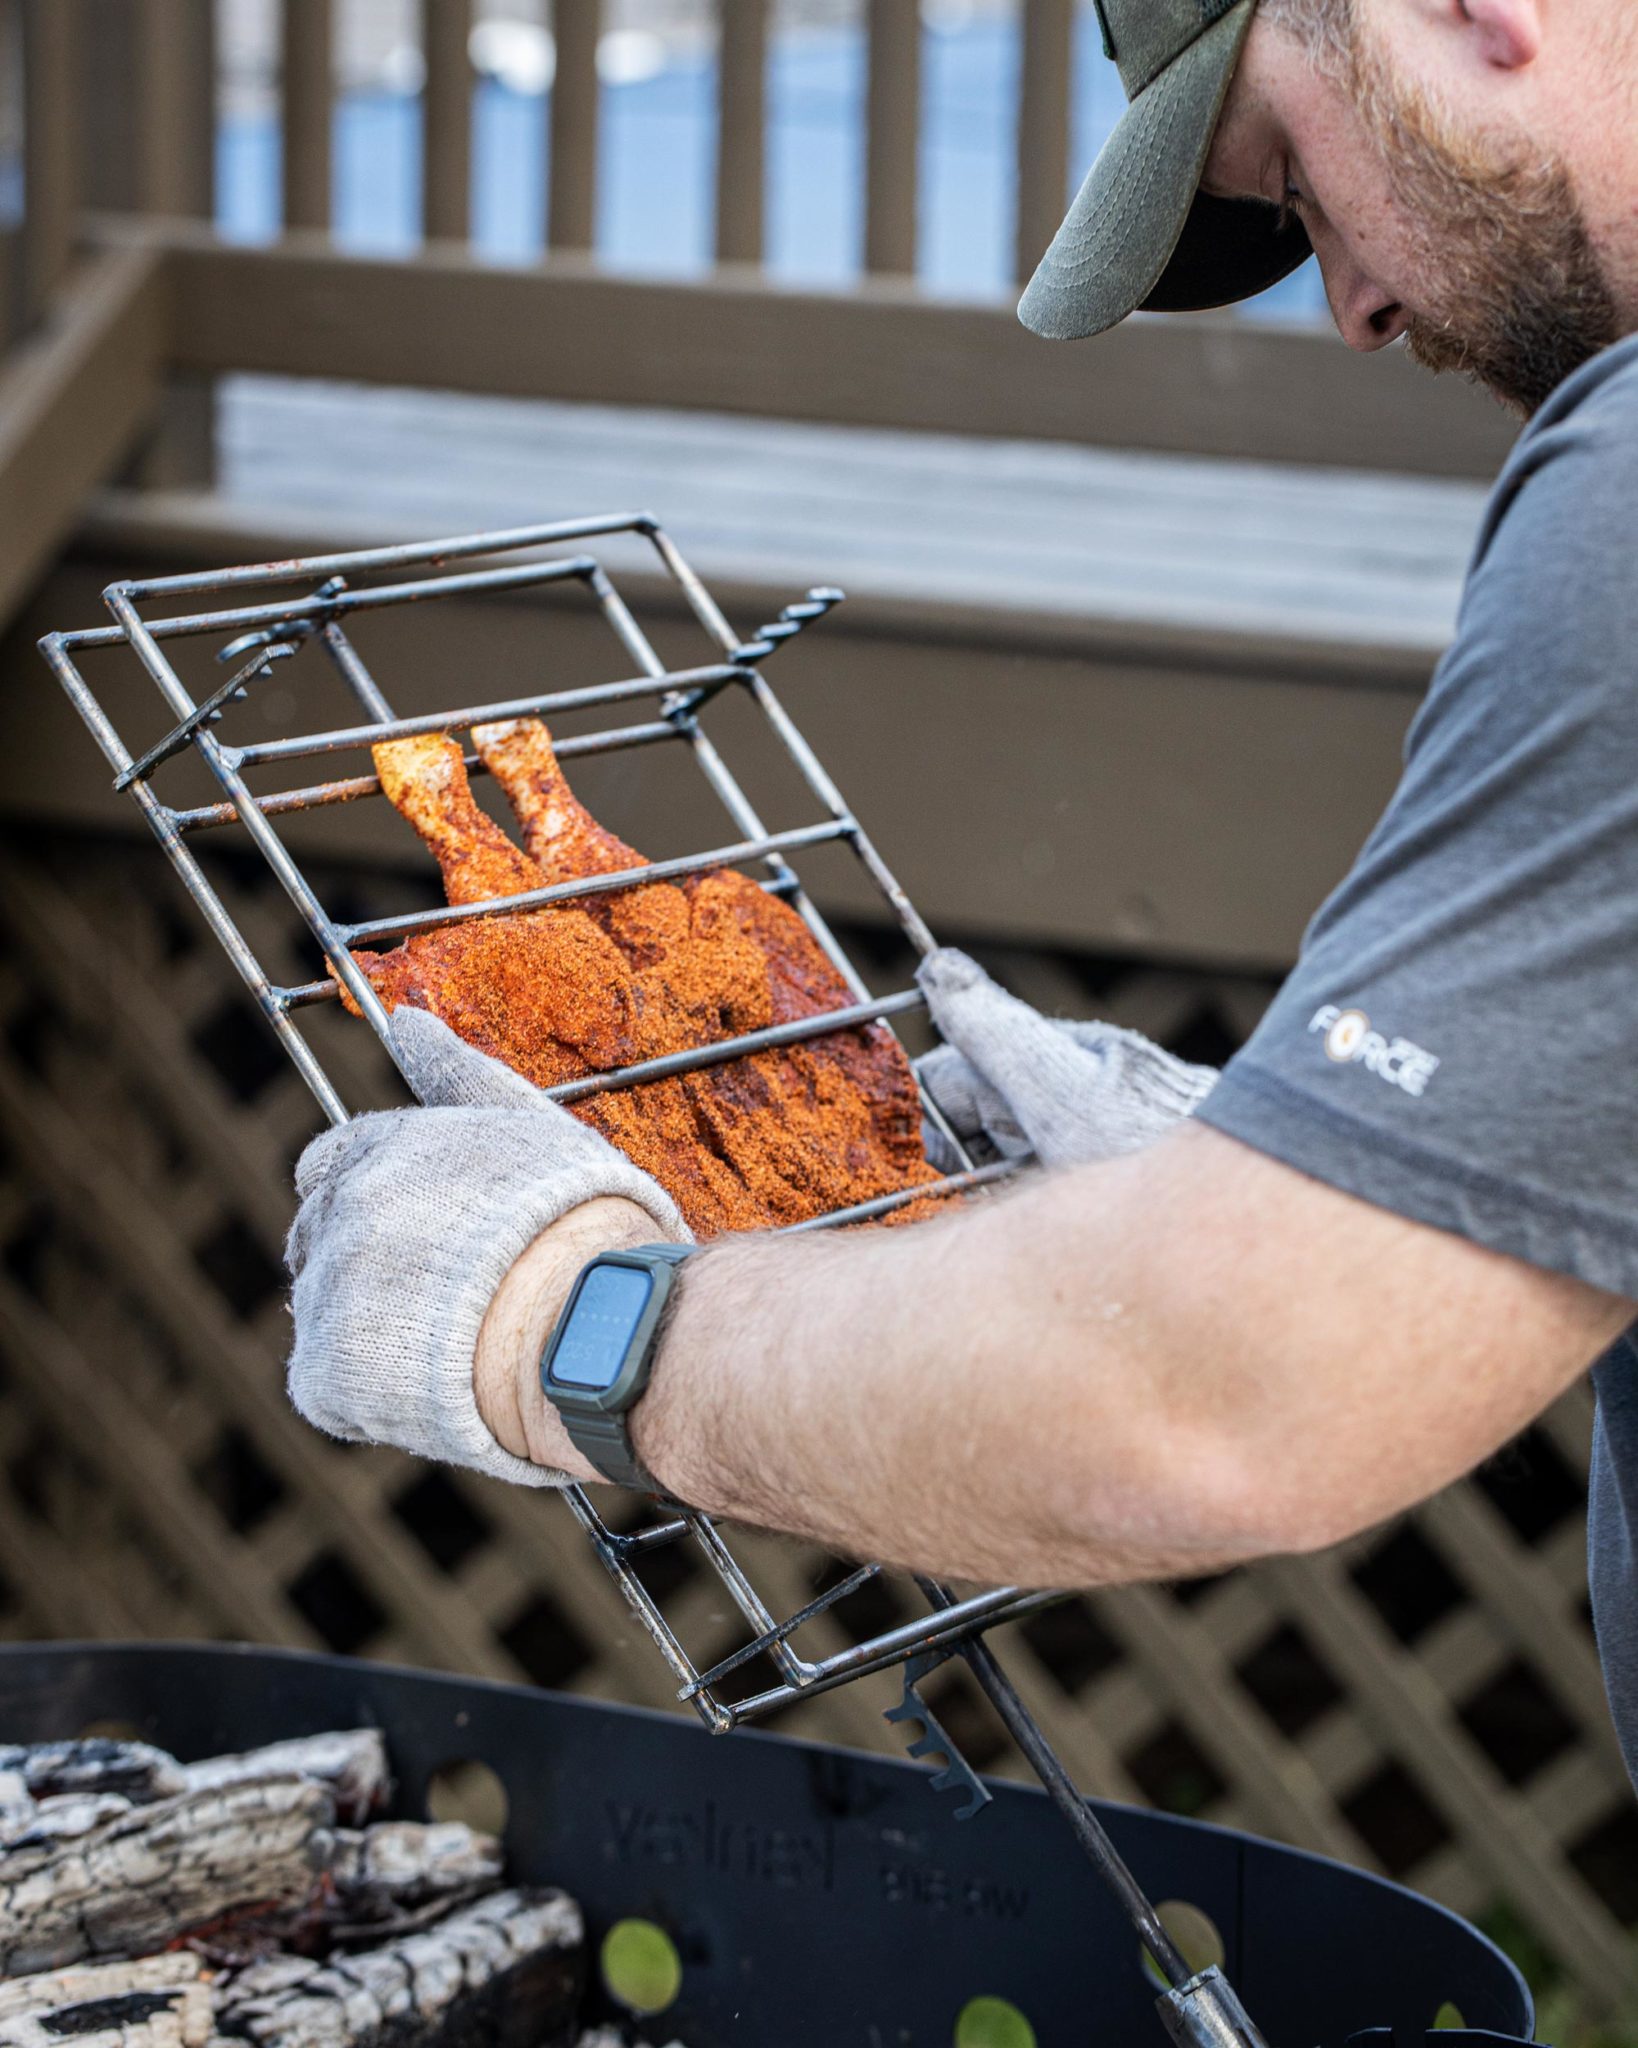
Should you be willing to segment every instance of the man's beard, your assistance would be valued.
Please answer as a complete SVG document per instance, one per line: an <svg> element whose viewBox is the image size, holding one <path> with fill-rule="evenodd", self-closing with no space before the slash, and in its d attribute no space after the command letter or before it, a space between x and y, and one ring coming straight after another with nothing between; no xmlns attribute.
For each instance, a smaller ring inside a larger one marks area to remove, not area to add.
<svg viewBox="0 0 1638 2048"><path fill-rule="evenodd" d="M1569 173L1561 159L1532 152L1527 139L1464 134L1420 92L1398 81L1356 25L1352 82L1365 118L1384 152L1396 201L1417 227L1419 265L1438 280L1438 307L1410 319L1406 343L1414 359L1434 372L1454 371L1486 386L1509 408L1528 418L1563 380L1619 337L1620 322Z"/></svg>

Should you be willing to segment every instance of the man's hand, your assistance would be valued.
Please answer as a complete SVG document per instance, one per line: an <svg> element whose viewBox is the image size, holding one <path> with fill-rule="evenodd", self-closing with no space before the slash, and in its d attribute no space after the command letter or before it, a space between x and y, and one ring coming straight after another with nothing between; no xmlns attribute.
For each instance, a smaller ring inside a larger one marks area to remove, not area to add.
<svg viewBox="0 0 1638 2048"><path fill-rule="evenodd" d="M937 1108L974 1156L1022 1157L1033 1151L1047 1165L1067 1165L1122 1156L1150 1144L1197 1107L1218 1079L1215 1069L1185 1063L1138 1033L1106 1023L1050 1020L1000 989L970 958L954 949L942 949L924 961L918 976L932 1016L946 1042L917 1063L918 1076ZM955 1170L956 1159L941 1160L943 1135L931 1126L926 1132L929 1156Z"/></svg>
<svg viewBox="0 0 1638 2048"><path fill-rule="evenodd" d="M394 1016L394 1041L404 1071L426 1107L365 1116L312 1141L297 1167L301 1203L287 1246L296 1337L288 1372L291 1399L309 1420L336 1437L389 1444L522 1483L544 1485L593 1474L568 1448L533 1381L544 1342L581 1263L599 1250L690 1235L670 1197L610 1144L508 1068L470 1049L434 1017L406 1006Z"/></svg>

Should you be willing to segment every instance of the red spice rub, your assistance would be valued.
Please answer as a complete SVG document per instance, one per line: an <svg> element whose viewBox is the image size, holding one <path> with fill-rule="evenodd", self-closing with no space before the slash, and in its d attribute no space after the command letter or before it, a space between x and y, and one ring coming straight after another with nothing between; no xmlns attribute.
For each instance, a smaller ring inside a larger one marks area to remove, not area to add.
<svg viewBox="0 0 1638 2048"><path fill-rule="evenodd" d="M405 1002L436 1013L464 1039L543 1087L850 1004L854 997L796 912L739 873L719 871L417 935L390 953L355 955L389 1010ZM907 1060L886 1027L873 1025L625 1090L587 1097L571 1106L670 1191L697 1236L787 1224L935 1179L921 1149L919 1104ZM438 734L379 744L373 754L386 794L438 858L452 905L642 865L642 856L597 824L570 791L542 723L523 719L474 729L473 741L522 823L526 853L475 804L457 743Z"/></svg>

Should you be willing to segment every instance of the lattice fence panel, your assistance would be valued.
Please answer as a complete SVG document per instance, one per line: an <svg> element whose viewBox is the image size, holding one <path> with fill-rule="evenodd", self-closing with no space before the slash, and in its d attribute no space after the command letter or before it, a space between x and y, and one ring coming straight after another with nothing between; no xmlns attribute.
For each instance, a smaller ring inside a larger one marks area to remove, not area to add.
<svg viewBox="0 0 1638 2048"><path fill-rule="evenodd" d="M546 1498L317 1437L288 1410L280 1381L287 1336L280 1261L292 1160L316 1122L312 1106L149 849L35 839L5 852L0 900L0 1636L235 1636L403 1660L658 1706L672 1705L661 1666L565 1513ZM1586 1609L1584 1499L1590 1400L1578 1390L1491 1468L1406 1519L1320 1560L1282 1561L1194 1585L1091 1594L997 1639L1033 1708L1087 1789L1248 1827L1391 1873L1472 1914L1524 1929L1595 2000L1630 1982L1638 1911L1638 1815L1607 1718ZM1132 1023L1199 1059L1222 1060L1254 1024L1269 982L1018 952L985 953L988 963L1030 1001ZM675 1549L655 1554L656 1596L702 1656L739 1640L719 1584ZM891 1752L899 1739L879 1718L895 1684L879 1678L814 1701L788 1718L791 1730ZM393 1100L386 1066L368 1033L337 1014L314 1020L320 1051L351 1101ZM220 880L235 915L261 955L302 979L282 910L259 876L225 867ZM778 1604L799 1606L836 1567L808 1548L767 1537L747 1543L747 1563ZM976 1763L1013 1772L988 1710L954 1665L933 1682L934 1702ZM363 875L346 879L364 913L404 907L416 883ZM873 1589L860 1629L895 1618L892 1584ZM820 1624L839 1647L851 1607Z"/></svg>

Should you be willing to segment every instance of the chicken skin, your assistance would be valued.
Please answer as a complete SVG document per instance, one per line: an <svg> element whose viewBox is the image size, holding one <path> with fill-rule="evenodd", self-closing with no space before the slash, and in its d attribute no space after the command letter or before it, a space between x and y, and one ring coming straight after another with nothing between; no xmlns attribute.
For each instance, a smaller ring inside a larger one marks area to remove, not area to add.
<svg viewBox="0 0 1638 2048"><path fill-rule="evenodd" d="M849 1005L855 997L796 912L743 875L719 868L672 882L585 896L542 911L504 914L414 935L391 952L354 955L388 1010L404 1002L433 1012L466 1041L545 1087ZM786 1225L935 1180L920 1143L920 1109L913 1076L896 1038L874 1023L642 1085L583 1097L570 1106L669 1191L697 1236ZM522 828L523 850L475 803L458 743L439 734L385 742L372 750L385 793L438 859L448 902L457 906L644 865L643 857L595 821L570 790L543 723L525 719L473 728L473 744L506 796Z"/></svg>

